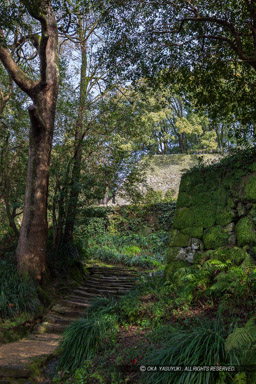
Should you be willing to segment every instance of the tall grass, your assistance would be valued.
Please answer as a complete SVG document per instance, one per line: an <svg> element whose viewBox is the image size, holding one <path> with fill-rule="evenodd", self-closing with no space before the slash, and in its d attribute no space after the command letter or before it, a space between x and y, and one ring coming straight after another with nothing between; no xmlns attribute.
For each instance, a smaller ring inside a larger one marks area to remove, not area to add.
<svg viewBox="0 0 256 384"><path fill-rule="evenodd" d="M60 349L62 352L58 366L58 370L69 371L70 373L74 373L76 369L82 366L86 360L90 359L95 356L96 352L104 345L105 340L109 335L113 337L117 331L117 318L115 315L104 313L98 313L94 315L90 314L90 317L79 319L72 323L65 331L60 345Z"/></svg>
<svg viewBox="0 0 256 384"><path fill-rule="evenodd" d="M225 347L225 338L227 333L221 319L215 319L200 322L192 328L184 330L180 329L171 331L167 342L162 349L146 355L144 359L144 364L150 365L187 366L205 366L230 364L238 364L238 357L234 354L227 354ZM219 374L215 372L156 372L151 374L144 373L141 380L142 383L153 384L215 384L218 380Z"/></svg>
<svg viewBox="0 0 256 384"><path fill-rule="evenodd" d="M34 282L27 276L20 276L17 271L16 266L11 258L6 260L1 260L0 263L0 317L4 319L7 318L13 317L23 312L28 313L32 313L38 310L40 304L37 293L37 288Z"/></svg>

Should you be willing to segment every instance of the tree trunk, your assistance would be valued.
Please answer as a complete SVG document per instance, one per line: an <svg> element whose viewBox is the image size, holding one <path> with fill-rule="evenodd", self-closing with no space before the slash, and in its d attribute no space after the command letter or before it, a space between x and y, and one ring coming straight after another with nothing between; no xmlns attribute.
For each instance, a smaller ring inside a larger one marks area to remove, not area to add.
<svg viewBox="0 0 256 384"><path fill-rule="evenodd" d="M39 21L41 25L41 37L39 50L40 64L40 81L35 81L27 76L14 60L11 53L6 46L4 34L0 29L0 58L12 78L22 90L28 94L34 102L29 108L29 112L31 123L29 143L29 155L26 186L24 209L23 217L16 255L17 254L18 268L21 273L29 273L36 279L40 281L46 268L47 220L47 204L49 171L49 167L58 91L59 79L58 56L58 32L57 25L51 3L51 0L44 0L38 1L36 6L30 2L24 0L23 2L27 10L33 18Z"/></svg>
<svg viewBox="0 0 256 384"><path fill-rule="evenodd" d="M46 268L46 252L48 225L47 224L47 204L50 156L51 152L57 94L57 89L56 84L52 87L46 87L36 98L36 104L29 107L29 111L31 123L29 142L29 155L27 177L25 198L24 211L17 251L17 258L19 271L23 273L27 272L34 276L35 279L41 280L42 276Z"/></svg>
<svg viewBox="0 0 256 384"><path fill-rule="evenodd" d="M72 242L78 201L80 190L80 180L81 166L83 147L83 140L86 132L85 129L86 105L88 81L86 74L87 68L87 53L86 44L83 33L81 25L79 27L79 34L81 54L82 63L81 61L80 80L80 92L79 107L78 116L76 124L75 141L75 148L73 160L73 166L70 193L67 210L64 237L65 242Z"/></svg>

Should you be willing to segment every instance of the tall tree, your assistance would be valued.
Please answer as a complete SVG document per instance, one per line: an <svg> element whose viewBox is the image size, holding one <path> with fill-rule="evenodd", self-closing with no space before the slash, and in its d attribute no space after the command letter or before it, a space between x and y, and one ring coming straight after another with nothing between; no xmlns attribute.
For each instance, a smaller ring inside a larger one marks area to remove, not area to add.
<svg viewBox="0 0 256 384"><path fill-rule="evenodd" d="M77 116L73 126L74 137L73 158L71 169L71 178L69 188L69 195L67 203L65 225L62 238L67 242L72 242L79 195L81 187L80 179L84 142L87 138L88 133L92 128L95 112L95 103L103 96L106 87L105 83L106 71L104 62L97 60L96 53L99 47L102 43L101 31L99 29L99 21L101 17L101 13L97 7L97 2L74 0L67 0L65 6L66 12L69 16L70 22L66 29L62 28L62 37L71 44L72 50L77 52L79 56L79 72L80 76L79 83L79 90L77 112Z"/></svg>
<svg viewBox="0 0 256 384"><path fill-rule="evenodd" d="M29 36L18 36L23 26L17 22L13 35L14 41L11 47L9 41L10 37L5 24L1 24L0 35L0 59L15 83L31 98L33 102L28 109L31 123L29 143L29 155L26 188L23 218L20 233L17 251L18 268L21 273L29 273L36 279L41 280L46 268L47 219L47 201L50 157L52 143L59 79L58 52L58 30L51 0L22 0L19 9L24 12L31 16L33 20L39 22L41 32L40 37L34 45L38 52L40 64L40 79L36 80L25 73L21 66L15 60L15 48ZM22 23L22 17L19 22Z"/></svg>

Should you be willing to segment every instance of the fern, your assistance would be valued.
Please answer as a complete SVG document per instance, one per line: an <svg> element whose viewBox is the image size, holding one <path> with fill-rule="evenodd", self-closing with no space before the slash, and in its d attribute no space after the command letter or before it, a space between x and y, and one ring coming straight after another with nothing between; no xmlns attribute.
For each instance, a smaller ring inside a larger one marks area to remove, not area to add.
<svg viewBox="0 0 256 384"><path fill-rule="evenodd" d="M245 259L243 261L241 265L242 268L243 266L243 268L251 270L251 269L255 268L255 261L250 254L246 253Z"/></svg>
<svg viewBox="0 0 256 384"><path fill-rule="evenodd" d="M233 350L236 349L240 350L244 347L251 348L249 347L253 345L252 344L256 343L256 330L255 317L252 317L245 325L245 326L241 328L237 327L227 338L225 344L225 349L227 353L229 353Z"/></svg>
<svg viewBox="0 0 256 384"><path fill-rule="evenodd" d="M233 383L236 384L245 384L249 383L247 381L246 373L244 372L240 372L235 375Z"/></svg>

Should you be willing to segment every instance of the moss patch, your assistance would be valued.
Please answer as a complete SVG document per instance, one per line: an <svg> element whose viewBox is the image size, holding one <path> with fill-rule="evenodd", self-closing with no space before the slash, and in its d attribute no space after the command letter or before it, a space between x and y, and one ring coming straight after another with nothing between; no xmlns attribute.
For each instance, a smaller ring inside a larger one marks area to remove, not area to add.
<svg viewBox="0 0 256 384"><path fill-rule="evenodd" d="M207 231L205 233L203 237L203 241L206 249L215 249L223 246L228 245L228 235L221 226L216 226L212 228L211 228Z"/></svg>
<svg viewBox="0 0 256 384"><path fill-rule="evenodd" d="M177 209L175 216L174 223L174 228L179 229L185 228L188 227L193 227L194 223L193 214L193 210L189 208L179 208L181 209Z"/></svg>
<svg viewBox="0 0 256 384"><path fill-rule="evenodd" d="M218 260L224 262L228 261L229 260L233 263L231 264L239 265L241 264L247 255L247 253L243 248L236 247L232 248L219 248L215 250L211 250L206 252L206 254L208 258Z"/></svg>
<svg viewBox="0 0 256 384"><path fill-rule="evenodd" d="M245 218L240 219L235 228L237 237L238 246L251 245L255 245L256 243L256 234L254 225L252 220L248 217L243 217Z"/></svg>
<svg viewBox="0 0 256 384"><path fill-rule="evenodd" d="M195 209L194 216L194 226L198 227L202 227L206 229L211 227L214 226L215 222L215 205L210 202L207 203L209 204L203 204L199 206Z"/></svg>
<svg viewBox="0 0 256 384"><path fill-rule="evenodd" d="M179 231L175 229L171 232L170 239L170 247L187 247L189 244L190 238L188 235L184 234Z"/></svg>
<svg viewBox="0 0 256 384"><path fill-rule="evenodd" d="M191 197L188 193L184 192L180 192L178 198L176 208L185 207L189 207L191 204Z"/></svg>
<svg viewBox="0 0 256 384"><path fill-rule="evenodd" d="M227 207L226 208L219 206L216 211L216 224L219 225L226 225L230 224L233 220L235 216L235 214L233 210Z"/></svg>
<svg viewBox="0 0 256 384"><path fill-rule="evenodd" d="M252 174L254 175L249 176L246 182L245 189L245 198L252 201L256 201L256 174Z"/></svg>
<svg viewBox="0 0 256 384"><path fill-rule="evenodd" d="M192 238L197 238L202 239L203 233L203 227L193 227L189 228L186 228L182 229L182 234L183 232L186 236L187 235Z"/></svg>
<svg viewBox="0 0 256 384"><path fill-rule="evenodd" d="M170 247L167 252L167 256L166 257L167 263L171 263L176 261L176 258L179 252L180 248L181 247Z"/></svg>

